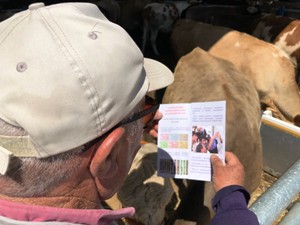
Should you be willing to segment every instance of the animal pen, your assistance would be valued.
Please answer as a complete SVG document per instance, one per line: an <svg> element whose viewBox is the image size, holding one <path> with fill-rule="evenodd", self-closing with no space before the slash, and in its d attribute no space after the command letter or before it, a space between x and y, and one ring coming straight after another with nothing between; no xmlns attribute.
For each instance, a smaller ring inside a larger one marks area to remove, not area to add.
<svg viewBox="0 0 300 225"><path fill-rule="evenodd" d="M299 200L300 186L300 153L299 149L300 141L300 128L278 119L274 118L267 113L264 113L262 117L260 131L262 139L263 151L263 167L266 172L278 178L270 188L269 188L252 204L250 208L257 216L261 225L271 225L275 224L282 225L299 225L300 217L300 204ZM277 219L281 216L279 223Z"/></svg>

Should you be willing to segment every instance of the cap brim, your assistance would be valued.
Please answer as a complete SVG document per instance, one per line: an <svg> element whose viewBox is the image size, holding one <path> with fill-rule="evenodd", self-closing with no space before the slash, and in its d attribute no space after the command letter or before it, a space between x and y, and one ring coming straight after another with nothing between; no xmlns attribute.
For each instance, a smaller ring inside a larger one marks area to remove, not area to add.
<svg viewBox="0 0 300 225"><path fill-rule="evenodd" d="M147 76L149 80L150 84L148 91L148 92L164 88L171 84L174 80L173 72L167 67L163 64L155 60L148 58L144 58L144 66Z"/></svg>

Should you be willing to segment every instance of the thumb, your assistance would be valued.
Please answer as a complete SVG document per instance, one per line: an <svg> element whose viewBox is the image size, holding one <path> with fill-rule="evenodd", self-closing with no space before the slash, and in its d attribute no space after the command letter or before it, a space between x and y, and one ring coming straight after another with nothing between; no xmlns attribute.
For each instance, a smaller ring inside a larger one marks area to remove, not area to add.
<svg viewBox="0 0 300 225"><path fill-rule="evenodd" d="M216 155L211 155L210 160L212 164L213 168L221 166L223 166L223 163L221 159Z"/></svg>

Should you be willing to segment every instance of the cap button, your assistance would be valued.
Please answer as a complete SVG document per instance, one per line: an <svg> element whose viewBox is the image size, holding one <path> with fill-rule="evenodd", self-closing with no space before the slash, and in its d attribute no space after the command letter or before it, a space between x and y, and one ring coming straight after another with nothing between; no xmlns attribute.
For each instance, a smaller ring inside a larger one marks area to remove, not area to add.
<svg viewBox="0 0 300 225"><path fill-rule="evenodd" d="M29 10L34 10L45 6L45 4L41 2L39 3L34 3L30 5L29 5L28 9L29 7Z"/></svg>

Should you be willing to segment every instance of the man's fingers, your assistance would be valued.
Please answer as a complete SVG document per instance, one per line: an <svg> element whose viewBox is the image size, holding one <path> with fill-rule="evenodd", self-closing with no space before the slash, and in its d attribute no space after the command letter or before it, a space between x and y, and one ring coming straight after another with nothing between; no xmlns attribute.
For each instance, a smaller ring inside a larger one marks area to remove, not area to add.
<svg viewBox="0 0 300 225"><path fill-rule="evenodd" d="M151 135L155 138L159 137L158 136L158 134L156 130L155 129L151 129L149 133Z"/></svg>
<svg viewBox="0 0 300 225"><path fill-rule="evenodd" d="M213 167L222 166L223 166L223 163L221 159L216 155L211 155L210 160L212 164Z"/></svg>
<svg viewBox="0 0 300 225"><path fill-rule="evenodd" d="M225 158L226 164L233 165L239 163L239 160L235 154L231 152L226 152L225 154Z"/></svg>
<svg viewBox="0 0 300 225"><path fill-rule="evenodd" d="M160 111L157 111L154 117L154 120L158 120L162 119L163 115Z"/></svg>

